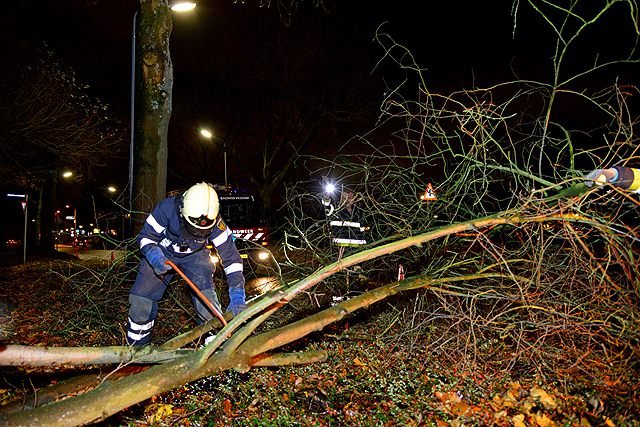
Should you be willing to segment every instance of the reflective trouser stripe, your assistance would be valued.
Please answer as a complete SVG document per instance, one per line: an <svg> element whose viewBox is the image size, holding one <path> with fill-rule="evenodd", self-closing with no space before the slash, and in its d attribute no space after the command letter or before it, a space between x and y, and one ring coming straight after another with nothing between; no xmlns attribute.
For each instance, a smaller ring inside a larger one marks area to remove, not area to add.
<svg viewBox="0 0 640 427"><path fill-rule="evenodd" d="M139 324L135 322L129 317L128 320L129 326L127 334L128 338L132 341L139 341L150 334L154 326L154 319L145 324Z"/></svg>
<svg viewBox="0 0 640 427"><path fill-rule="evenodd" d="M232 273L237 272L243 272L243 264L241 263L232 263L232 264L224 268L225 274L227 276Z"/></svg>
<svg viewBox="0 0 640 427"><path fill-rule="evenodd" d="M355 246L367 244L366 240L351 239L335 238L334 237L333 241L335 244L342 245L351 245Z"/></svg>
<svg viewBox="0 0 640 427"><path fill-rule="evenodd" d="M332 226L343 226L348 227L361 228L361 226L360 222L342 221L335 221L335 220L330 222L331 227Z"/></svg>

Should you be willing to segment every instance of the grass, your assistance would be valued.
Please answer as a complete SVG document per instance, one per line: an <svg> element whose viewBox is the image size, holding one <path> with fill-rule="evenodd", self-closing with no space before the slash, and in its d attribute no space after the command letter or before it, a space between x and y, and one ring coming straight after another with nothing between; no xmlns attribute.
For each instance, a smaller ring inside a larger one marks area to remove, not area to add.
<svg viewBox="0 0 640 427"><path fill-rule="evenodd" d="M431 320L422 312L435 297L423 291L416 291L379 303L286 347L282 351L327 350L327 362L310 365L273 368L255 368L244 374L232 371L200 380L154 397L111 417L98 425L107 426L460 426L464 425L501 426L580 426L595 425L640 426L637 360L632 362L625 373L603 370L560 372L533 362L524 353L513 363L514 344L501 339L499 334L488 331L476 347L464 348L464 341L448 319ZM39 259L26 264L0 267L2 275L0 298L10 309L8 318L3 319L3 343L63 346L120 345L128 307L127 299L129 283L98 280L95 272L106 266L84 264L74 259ZM0 395L3 404L83 370L70 367L56 368L2 368L3 378ZM193 325L189 300L185 288L176 282L161 304L156 339L162 341ZM298 318L315 309L310 298L280 311L263 328L271 328Z"/></svg>

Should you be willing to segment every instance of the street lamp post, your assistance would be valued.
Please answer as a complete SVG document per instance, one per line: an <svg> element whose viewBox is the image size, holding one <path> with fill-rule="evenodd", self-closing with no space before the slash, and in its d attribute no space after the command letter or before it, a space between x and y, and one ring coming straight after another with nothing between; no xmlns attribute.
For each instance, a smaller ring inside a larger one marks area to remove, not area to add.
<svg viewBox="0 0 640 427"><path fill-rule="evenodd" d="M225 188L226 190L228 184L227 173L227 155L226 150L223 151L224 171L224 180ZM215 138L217 139L211 132L205 129L200 129L201 134L207 138L212 140Z"/></svg>
<svg viewBox="0 0 640 427"><path fill-rule="evenodd" d="M137 17L138 12L137 9L133 16L132 41L131 74L131 96L130 101L131 105L130 118L130 142L129 165L129 231L131 234L132 228L133 194L134 160L134 144L135 122L135 86L136 50ZM196 3L189 1L178 1L170 5L171 10L178 12L189 11L196 7ZM124 238L124 229L123 236Z"/></svg>
<svg viewBox="0 0 640 427"><path fill-rule="evenodd" d="M55 249L58 250L59 239L60 235L59 228L59 222L60 220L59 215L61 212L60 210L56 210L55 217L56 233L54 238L55 244Z"/></svg>

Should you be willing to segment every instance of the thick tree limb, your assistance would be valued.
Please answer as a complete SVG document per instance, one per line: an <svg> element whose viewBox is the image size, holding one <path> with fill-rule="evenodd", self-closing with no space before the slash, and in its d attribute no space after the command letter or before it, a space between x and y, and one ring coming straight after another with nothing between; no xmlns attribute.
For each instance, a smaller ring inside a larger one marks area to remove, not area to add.
<svg viewBox="0 0 640 427"><path fill-rule="evenodd" d="M0 366L46 366L79 365L112 364L126 363L149 364L163 363L193 353L193 350L187 349L169 350L159 347L148 346L143 348L135 347L130 348L118 346L108 347L50 347L10 345L8 346L0 346Z"/></svg>
<svg viewBox="0 0 640 427"><path fill-rule="evenodd" d="M326 360L328 356L327 352L322 350L317 351L313 351L298 353L288 353L268 354L264 353L251 358L251 365L255 367L280 366L293 365L298 365L322 362Z"/></svg>
<svg viewBox="0 0 640 427"><path fill-rule="evenodd" d="M22 399L17 399L2 406L1 414L7 414L23 411L27 411L50 403L82 394L98 386L104 378L108 376L110 380L115 380L138 373L149 368L149 366L135 366L118 367L114 369L102 371L100 373L84 374L61 381L26 396Z"/></svg>

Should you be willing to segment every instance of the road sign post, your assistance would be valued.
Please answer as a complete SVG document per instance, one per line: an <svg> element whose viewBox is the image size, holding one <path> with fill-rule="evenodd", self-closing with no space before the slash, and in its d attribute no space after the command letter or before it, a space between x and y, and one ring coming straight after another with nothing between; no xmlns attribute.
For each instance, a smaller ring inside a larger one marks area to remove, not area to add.
<svg viewBox="0 0 640 427"><path fill-rule="evenodd" d="M23 245L23 263L26 263L26 256L27 236L27 226L28 222L27 221L28 217L27 213L28 205L28 200L26 200L22 202L22 206L24 215L24 224Z"/></svg>
<svg viewBox="0 0 640 427"><path fill-rule="evenodd" d="M27 222L28 214L27 216L28 200L28 194L15 194L9 193L6 197L13 197L24 198L25 200L21 202L22 209L24 214L24 223L23 246L23 263L26 263L26 253L27 231Z"/></svg>

